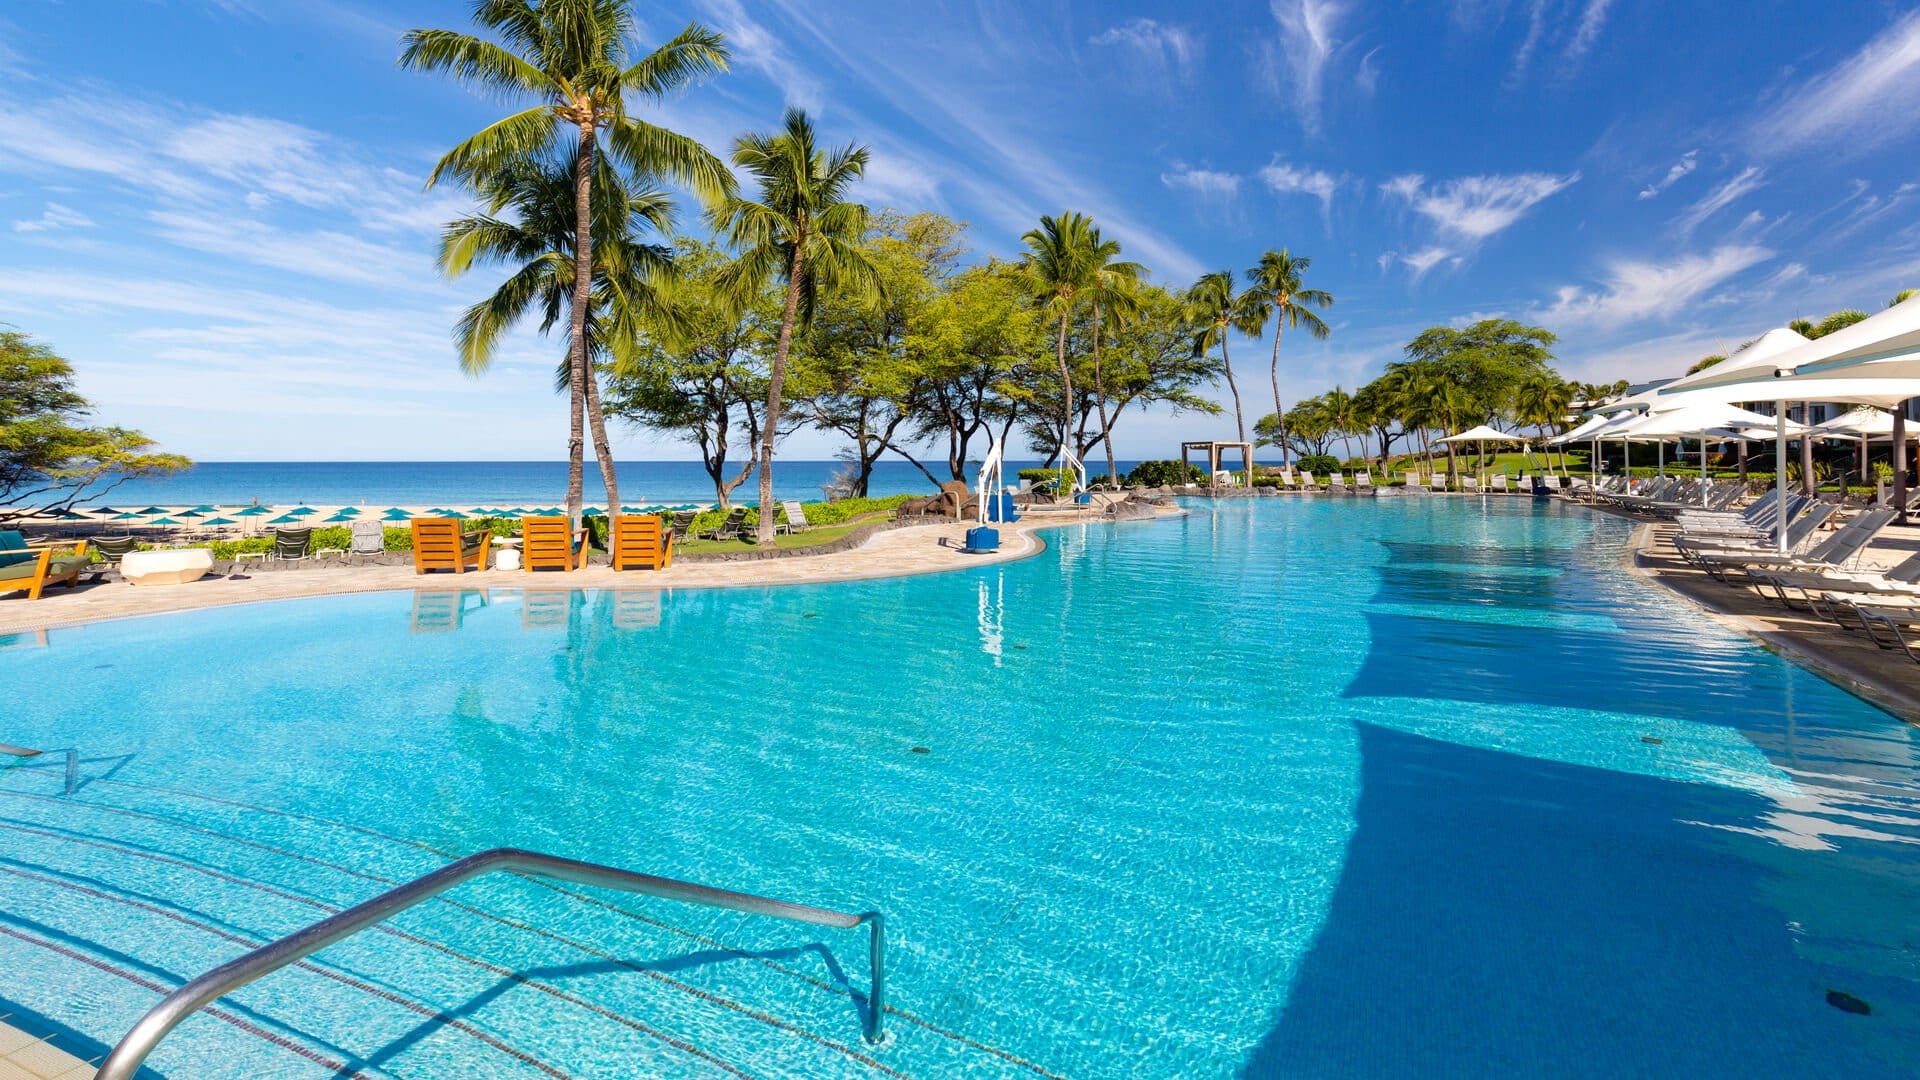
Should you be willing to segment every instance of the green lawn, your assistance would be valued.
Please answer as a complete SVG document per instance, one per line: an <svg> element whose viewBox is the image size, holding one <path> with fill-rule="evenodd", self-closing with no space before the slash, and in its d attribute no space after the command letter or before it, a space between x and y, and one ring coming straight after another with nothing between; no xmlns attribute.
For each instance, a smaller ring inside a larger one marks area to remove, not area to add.
<svg viewBox="0 0 1920 1080"><path fill-rule="evenodd" d="M777 534L774 547L781 549L799 549L827 544L846 536L862 525L891 517L891 512L869 515L826 526L815 527L803 531ZM752 550L756 545L750 530L744 540L689 539L676 544L676 551L685 554L698 554Z"/></svg>

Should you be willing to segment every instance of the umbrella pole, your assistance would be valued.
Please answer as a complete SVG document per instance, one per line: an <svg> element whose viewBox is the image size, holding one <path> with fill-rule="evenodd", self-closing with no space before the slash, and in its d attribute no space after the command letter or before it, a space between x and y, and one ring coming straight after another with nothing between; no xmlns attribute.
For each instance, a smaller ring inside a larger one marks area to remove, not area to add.
<svg viewBox="0 0 1920 1080"><path fill-rule="evenodd" d="M1785 456L1787 444L1786 431L1786 401L1776 402L1776 496L1777 500L1776 525L1777 551L1783 555L1786 551L1786 527L1790 521L1786 512L1787 505Z"/></svg>
<svg viewBox="0 0 1920 1080"><path fill-rule="evenodd" d="M1664 439L1656 439L1657 465L1657 475L1659 479L1664 479Z"/></svg>

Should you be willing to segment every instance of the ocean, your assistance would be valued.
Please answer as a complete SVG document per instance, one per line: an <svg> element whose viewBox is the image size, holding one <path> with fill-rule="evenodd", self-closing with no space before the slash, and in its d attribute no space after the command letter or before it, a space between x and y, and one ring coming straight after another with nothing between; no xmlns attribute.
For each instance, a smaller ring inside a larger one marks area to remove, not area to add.
<svg viewBox="0 0 1920 1080"><path fill-rule="evenodd" d="M555 461L494 462L201 462L171 477L132 480L88 498L82 505L223 505L266 504L446 506L452 509L500 505L561 505L566 495L567 463ZM623 504L710 504L716 500L713 485L698 461L633 461L616 465ZM838 461L775 460L775 498L818 501L823 487L845 465ZM874 496L929 493L937 486L911 464L896 459L877 463L868 492ZM604 505L606 496L596 465L587 463L584 494L588 505ZM757 473L735 491L736 501L751 502L757 498ZM1041 465L1036 461L1007 463L1008 483L1016 469ZM944 465L928 465L938 476L945 477ZM1123 475L1134 462L1118 463Z"/></svg>

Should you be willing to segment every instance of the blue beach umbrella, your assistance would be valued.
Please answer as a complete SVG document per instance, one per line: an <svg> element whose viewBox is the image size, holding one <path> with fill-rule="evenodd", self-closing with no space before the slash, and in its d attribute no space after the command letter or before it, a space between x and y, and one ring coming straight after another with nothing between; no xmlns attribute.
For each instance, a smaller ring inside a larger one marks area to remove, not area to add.
<svg viewBox="0 0 1920 1080"><path fill-rule="evenodd" d="M215 513L217 508L209 505L202 504L193 508L191 512L202 514Z"/></svg>
<svg viewBox="0 0 1920 1080"><path fill-rule="evenodd" d="M180 512L179 516L182 518L196 518L205 516L208 511L189 510Z"/></svg>
<svg viewBox="0 0 1920 1080"><path fill-rule="evenodd" d="M341 513L336 513L323 519L323 523L341 523L350 522L354 520L352 516Z"/></svg>
<svg viewBox="0 0 1920 1080"><path fill-rule="evenodd" d="M101 506L96 508L92 508L92 512L103 516L114 515L121 512L109 506Z"/></svg>
<svg viewBox="0 0 1920 1080"><path fill-rule="evenodd" d="M294 517L303 517L319 513L317 509L305 506L300 506L288 511L287 514Z"/></svg>
<svg viewBox="0 0 1920 1080"><path fill-rule="evenodd" d="M391 508L382 515L382 520L389 521L403 521L410 520L412 515L405 511L398 508Z"/></svg>
<svg viewBox="0 0 1920 1080"><path fill-rule="evenodd" d="M255 517L261 515L274 513L269 507L257 505L254 505L237 512L236 516L241 517Z"/></svg>
<svg viewBox="0 0 1920 1080"><path fill-rule="evenodd" d="M143 515L162 515L167 513L166 509L156 506L150 506L135 513Z"/></svg>
<svg viewBox="0 0 1920 1080"><path fill-rule="evenodd" d="M223 517L215 517L201 523L207 526L228 526L240 523L234 519Z"/></svg>
<svg viewBox="0 0 1920 1080"><path fill-rule="evenodd" d="M132 512L123 512L113 516L112 520L124 521L129 520L136 520L143 515Z"/></svg>
<svg viewBox="0 0 1920 1080"><path fill-rule="evenodd" d="M297 524L301 522L301 518L289 513L276 518L271 519L266 523L270 525L291 524Z"/></svg>
<svg viewBox="0 0 1920 1080"><path fill-rule="evenodd" d="M336 511L335 516L357 517L361 512L358 508L348 506Z"/></svg>
<svg viewBox="0 0 1920 1080"><path fill-rule="evenodd" d="M605 516L606 512L600 508L596 507L583 507L582 512L583 516Z"/></svg>
<svg viewBox="0 0 1920 1080"><path fill-rule="evenodd" d="M175 526L183 523L172 518L163 516L153 520L150 524L157 525Z"/></svg>

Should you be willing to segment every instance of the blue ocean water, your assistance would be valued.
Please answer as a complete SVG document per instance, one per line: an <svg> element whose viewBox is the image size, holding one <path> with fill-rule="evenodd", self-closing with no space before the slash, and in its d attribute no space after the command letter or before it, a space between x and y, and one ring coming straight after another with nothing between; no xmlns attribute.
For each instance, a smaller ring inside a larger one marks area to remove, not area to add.
<svg viewBox="0 0 1920 1080"><path fill-rule="evenodd" d="M175 1032L153 1061L163 1076L952 1076L1895 1076L1920 1072L1920 732L1723 629L1621 569L1629 523L1532 500L1316 499L1223 502L1182 520L1057 528L1045 554L1017 563L915 578L762 590L395 592L257 605L18 636L0 656L1 741L79 751L79 786L69 795L59 754L0 774L0 1008L110 1043L170 985L457 855L509 844L889 918L890 1043L864 1044L865 936L505 877L480 881L238 992Z"/></svg>
<svg viewBox="0 0 1920 1080"><path fill-rule="evenodd" d="M88 501L92 505L292 504L350 505L453 506L536 504L557 505L565 499L567 476L566 462L201 462L176 475L156 479L130 479ZM714 503L714 486L698 461L633 461L617 464L623 504ZM775 497L809 501L821 498L821 490L843 466L840 462L775 459ZM909 462L884 459L876 465L869 492L873 496L932 493L938 486ZM597 467L589 461L585 474L585 497L589 505L604 505L606 496ZM736 501L753 501L758 497L757 473L733 493ZM943 462L927 465L941 479L948 478ZM1036 462L1008 462L1008 470L1041 464ZM1123 473L1135 462L1118 463Z"/></svg>

